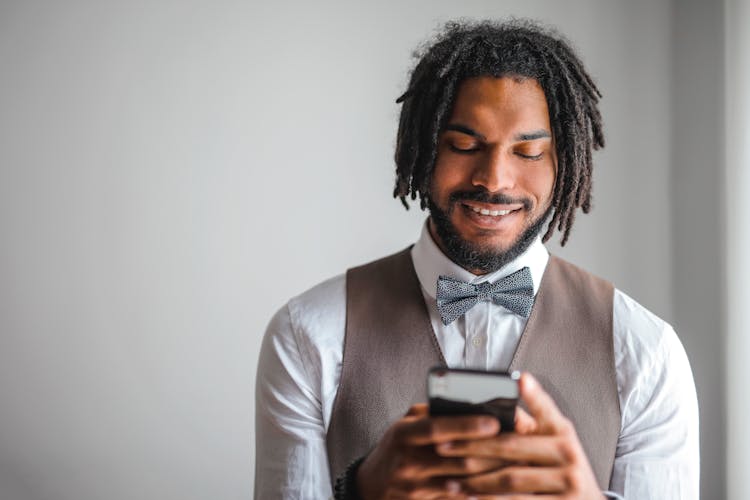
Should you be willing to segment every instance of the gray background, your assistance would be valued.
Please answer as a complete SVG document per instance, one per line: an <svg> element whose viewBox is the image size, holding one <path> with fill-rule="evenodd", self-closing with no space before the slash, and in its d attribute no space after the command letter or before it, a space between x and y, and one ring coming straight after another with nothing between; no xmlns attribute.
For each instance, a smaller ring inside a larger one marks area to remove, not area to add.
<svg viewBox="0 0 750 500"><path fill-rule="evenodd" d="M181 1L0 1L0 500L163 499L250 498L253 485L254 373L261 339L269 316L291 296L344 269L404 247L416 238L425 215L416 209L406 212L391 197L394 168L392 158L398 109L393 101L404 89L412 50L448 18L529 16L554 24L576 44L605 96L602 102L608 144L596 157L594 212L578 218L569 246L549 248L607 278L675 326L690 356L701 403L702 491L707 499L740 498L750 438L742 423L750 408L743 398L746 375L742 285L750 274L741 264L748 218L746 168L750 153L736 144L748 137L740 82L747 81L748 38L741 33L748 0L530 1L297 2ZM724 271L734 261L745 274Z"/></svg>

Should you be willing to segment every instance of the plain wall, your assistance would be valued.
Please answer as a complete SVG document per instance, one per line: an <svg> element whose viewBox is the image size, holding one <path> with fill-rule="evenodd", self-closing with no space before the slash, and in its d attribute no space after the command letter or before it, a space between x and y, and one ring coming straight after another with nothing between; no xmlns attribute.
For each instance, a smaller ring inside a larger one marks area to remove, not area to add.
<svg viewBox="0 0 750 500"><path fill-rule="evenodd" d="M750 99L747 92L750 87L750 33L747 28L747 21L750 17L750 0L728 0L724 14L725 32L725 110L724 119L726 161L725 166L725 194L722 206L726 217L724 258L727 286L725 308L727 341L725 347L726 362L724 373L726 377L725 395L727 404L726 426L728 437L726 454L728 499L742 499L750 497L750 486L747 477L750 466L750 429L747 424L750 407L748 395L748 382L750 378L750 310L748 306L750 302L750 264L747 259L750 254Z"/></svg>
<svg viewBox="0 0 750 500"><path fill-rule="evenodd" d="M261 339L268 319L289 297L351 266L399 249L414 241L425 216L416 207L407 212L391 197L394 167L392 159L398 109L393 101L404 90L412 52L442 21L457 17L531 16L555 25L573 41L602 90L607 147L596 156L594 211L578 218L569 246L561 250L552 242L550 249L609 279L669 322L685 307L672 300L675 283L672 177L674 128L673 9L671 1L556 1L274 2L37 2L0 2L0 464L0 498L24 500L249 498L253 485L254 373ZM713 357L704 358L697 343L685 342L697 376L711 373ZM722 488L718 466L704 462L704 488Z"/></svg>
<svg viewBox="0 0 750 500"><path fill-rule="evenodd" d="M674 324L690 357L700 405L701 497L707 499L726 499L726 425L725 370L725 351L727 339L725 305L726 290L724 201L725 197L724 148L724 10L722 6L700 0L675 0L673 20L672 97L672 143L673 157L671 182L673 252L671 258L673 284Z"/></svg>

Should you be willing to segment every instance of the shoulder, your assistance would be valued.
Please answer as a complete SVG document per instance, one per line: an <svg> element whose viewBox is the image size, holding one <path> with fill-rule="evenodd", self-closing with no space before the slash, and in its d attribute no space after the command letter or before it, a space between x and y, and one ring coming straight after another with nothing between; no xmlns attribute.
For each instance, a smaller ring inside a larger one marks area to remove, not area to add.
<svg viewBox="0 0 750 500"><path fill-rule="evenodd" d="M570 286L574 286L587 290L596 290L608 293L614 288L610 282L585 270L578 266L568 261L551 254L547 265L547 269L556 274L562 279L562 281Z"/></svg>
<svg viewBox="0 0 750 500"><path fill-rule="evenodd" d="M303 394L297 400L311 399L323 405L323 411L329 406L328 395L335 393L336 375L341 362L345 329L345 275L339 275L323 282L294 297L278 310L269 323L265 333L259 359L257 383L268 393L269 387L285 388L277 392Z"/></svg>
<svg viewBox="0 0 750 500"><path fill-rule="evenodd" d="M613 330L616 367L622 388L638 389L642 392L644 387L657 387L668 379L676 377L685 377L692 381L691 371L687 357L679 337L672 326L620 290L616 289L613 298Z"/></svg>
<svg viewBox="0 0 750 500"><path fill-rule="evenodd" d="M343 337L345 326L346 278L343 273L320 283L292 298L283 306L277 312L271 320L265 336L269 337L277 337L280 342L287 345L292 345L299 351L303 358L316 357L315 351L332 343L343 342Z"/></svg>
<svg viewBox="0 0 750 500"><path fill-rule="evenodd" d="M615 290L613 327L616 367L622 420L613 475L613 483L616 490L624 492L627 497L643 497L643 491L657 484L652 478L660 475L693 483L691 487L697 491L699 460L698 404L691 368L686 354L677 334L671 325L651 312L620 290Z"/></svg>
<svg viewBox="0 0 750 500"><path fill-rule="evenodd" d="M567 283L584 285L588 289L595 288L612 295L613 329L616 350L619 340L621 349L637 350L646 349L649 353L654 354L663 348L672 348L680 342L673 329L669 324L608 281L585 270L570 262L555 256L551 256L549 268L554 268L556 273Z"/></svg>
<svg viewBox="0 0 750 500"><path fill-rule="evenodd" d="M297 325L303 326L312 321L316 322L323 321L342 312L341 307L345 305L346 283L346 274L340 274L314 286L289 300L287 304L292 321Z"/></svg>
<svg viewBox="0 0 750 500"><path fill-rule="evenodd" d="M615 289L613 299L613 332L615 336L615 354L631 365L635 365L640 369L646 369L654 364L667 358L677 351L682 351L682 346L678 337L672 326L619 289Z"/></svg>
<svg viewBox="0 0 750 500"><path fill-rule="evenodd" d="M644 428L660 428L684 438L694 433L697 420L697 402L691 368L686 353L678 336L673 327L620 290L615 290L614 301L613 329L616 369L621 400L622 428L623 437L642 434Z"/></svg>
<svg viewBox="0 0 750 500"><path fill-rule="evenodd" d="M405 273L413 271L413 261L411 255L412 245L404 249L386 256L352 268L347 272L346 279L359 281L363 279L365 283L377 280L400 278Z"/></svg>
<svg viewBox="0 0 750 500"><path fill-rule="evenodd" d="M345 272L320 283L292 298L278 311L269 324L269 333L276 329L297 337L298 342L307 342L327 341L342 342L345 325L347 290L347 281L352 280L367 288L386 275L399 275L412 263L407 249L352 268Z"/></svg>
<svg viewBox="0 0 750 500"><path fill-rule="evenodd" d="M615 288L613 295L613 343L618 381L621 391L637 389L642 392L645 387L658 387L660 378L671 377L690 372L686 354L678 335L670 324L652 312L621 290Z"/></svg>
<svg viewBox="0 0 750 500"><path fill-rule="evenodd" d="M316 285L298 295L291 298L276 312L270 321L267 330L268 334L298 331L306 327L328 321L342 312L339 306L345 305L345 274L340 274Z"/></svg>

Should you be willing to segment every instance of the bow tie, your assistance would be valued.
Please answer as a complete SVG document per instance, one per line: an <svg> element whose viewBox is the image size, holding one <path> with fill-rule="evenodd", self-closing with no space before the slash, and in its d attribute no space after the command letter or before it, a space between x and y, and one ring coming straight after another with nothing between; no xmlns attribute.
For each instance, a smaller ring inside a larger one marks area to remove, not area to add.
<svg viewBox="0 0 750 500"><path fill-rule="evenodd" d="M445 276L439 276L437 284L437 307L444 325L448 325L464 314L480 301L490 300L497 305L502 306L514 313L525 318L529 317L533 303L533 284L528 266L516 272L498 280L494 283L486 282L475 284L468 283Z"/></svg>

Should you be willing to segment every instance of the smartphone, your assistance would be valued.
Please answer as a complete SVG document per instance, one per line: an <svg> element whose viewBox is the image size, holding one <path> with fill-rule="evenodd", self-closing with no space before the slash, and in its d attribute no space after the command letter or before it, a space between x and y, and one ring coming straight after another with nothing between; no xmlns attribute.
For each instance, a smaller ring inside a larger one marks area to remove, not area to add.
<svg viewBox="0 0 750 500"><path fill-rule="evenodd" d="M446 415L471 415L478 414L495 416L500 422L501 432L510 432L514 430L515 409L519 398L518 381L521 373L517 371L510 373L463 369L453 369L442 367L433 367L428 373L427 387L428 391L429 411L431 416Z"/></svg>

